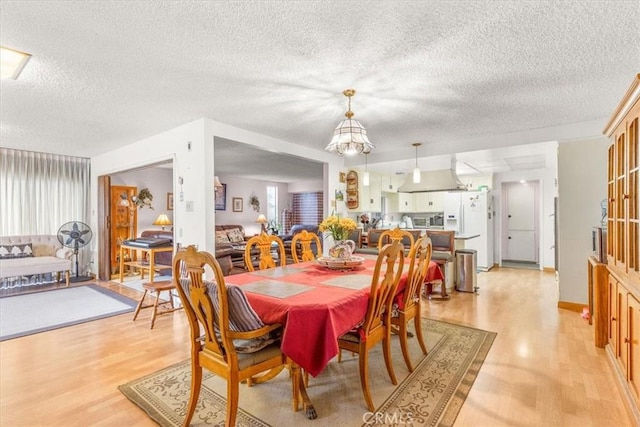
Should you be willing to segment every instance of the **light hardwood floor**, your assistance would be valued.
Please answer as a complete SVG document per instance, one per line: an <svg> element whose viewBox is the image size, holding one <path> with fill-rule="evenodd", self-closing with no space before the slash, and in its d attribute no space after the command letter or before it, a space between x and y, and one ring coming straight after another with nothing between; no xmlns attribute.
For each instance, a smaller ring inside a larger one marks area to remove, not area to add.
<svg viewBox="0 0 640 427"><path fill-rule="evenodd" d="M449 301L425 301L424 315L436 319L497 332L497 337L456 421L455 426L625 426L631 425L603 350L593 346L593 328L577 313L556 308L557 291L554 274L530 270L502 268L478 275L480 290L478 295L454 292ZM136 322L127 314L0 343L0 426L154 426L153 422L118 391L116 386L189 358L187 322L182 311L159 317L153 330L149 329L149 310L144 310ZM101 284L138 300L140 293L110 282Z"/></svg>

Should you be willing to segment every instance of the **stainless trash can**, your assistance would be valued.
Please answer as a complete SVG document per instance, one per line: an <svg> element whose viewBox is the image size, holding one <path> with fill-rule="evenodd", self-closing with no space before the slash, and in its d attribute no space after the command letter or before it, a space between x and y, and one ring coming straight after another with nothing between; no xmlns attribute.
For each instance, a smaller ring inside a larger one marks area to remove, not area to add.
<svg viewBox="0 0 640 427"><path fill-rule="evenodd" d="M460 249L455 252L456 262L456 290L463 292L475 292L478 290L477 283L477 251L472 249Z"/></svg>

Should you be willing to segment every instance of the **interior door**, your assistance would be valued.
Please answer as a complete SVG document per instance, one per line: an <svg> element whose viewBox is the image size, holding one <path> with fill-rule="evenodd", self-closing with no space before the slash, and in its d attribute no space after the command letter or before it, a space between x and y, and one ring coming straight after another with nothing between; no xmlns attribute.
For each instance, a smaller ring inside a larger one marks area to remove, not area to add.
<svg viewBox="0 0 640 427"><path fill-rule="evenodd" d="M503 260L533 262L538 262L538 249L536 219L536 193L537 183L527 183L506 183L506 208L507 234L506 251Z"/></svg>

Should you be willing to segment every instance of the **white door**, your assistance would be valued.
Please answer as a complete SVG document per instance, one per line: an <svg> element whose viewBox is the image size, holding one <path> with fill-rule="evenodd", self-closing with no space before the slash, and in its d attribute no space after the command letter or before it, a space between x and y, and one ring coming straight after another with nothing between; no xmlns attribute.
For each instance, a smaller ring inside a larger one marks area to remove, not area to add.
<svg viewBox="0 0 640 427"><path fill-rule="evenodd" d="M537 225L536 216L537 209L536 204L537 182L529 182L525 183L505 183L506 191L505 215L507 232L506 241L506 250L503 257L504 260L537 262L538 258Z"/></svg>

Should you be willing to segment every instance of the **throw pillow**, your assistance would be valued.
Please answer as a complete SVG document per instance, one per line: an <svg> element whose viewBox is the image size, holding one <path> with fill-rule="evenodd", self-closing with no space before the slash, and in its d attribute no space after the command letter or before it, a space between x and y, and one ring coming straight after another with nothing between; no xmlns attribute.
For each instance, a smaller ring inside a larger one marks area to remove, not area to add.
<svg viewBox="0 0 640 427"><path fill-rule="evenodd" d="M249 303L244 293L240 287L236 285L229 284L227 287L227 299L229 307L229 328L234 331L243 332L247 332L258 329L265 326L265 325L255 312ZM235 348L238 353L254 353L279 340L281 335L282 330L280 329L251 340L240 339L234 340L234 344ZM207 292L212 302L215 312L219 314L219 301L217 295L217 287L215 282L211 281L205 281ZM184 278L179 281L183 289L188 296L190 295L190 279ZM218 331L217 324L214 329Z"/></svg>
<svg viewBox="0 0 640 427"><path fill-rule="evenodd" d="M49 256L56 256L56 246L52 244L33 243L32 245L34 257Z"/></svg>
<svg viewBox="0 0 640 427"><path fill-rule="evenodd" d="M235 229L226 230L229 240L231 243L235 243L244 242L244 236L240 229L234 228Z"/></svg>
<svg viewBox="0 0 640 427"><path fill-rule="evenodd" d="M216 244L223 243L230 243L230 241L226 232L224 231L216 231L215 234L215 240Z"/></svg>
<svg viewBox="0 0 640 427"><path fill-rule="evenodd" d="M33 249L31 243L25 243L27 244L3 245L0 246L0 259L22 258L29 257L33 257Z"/></svg>

